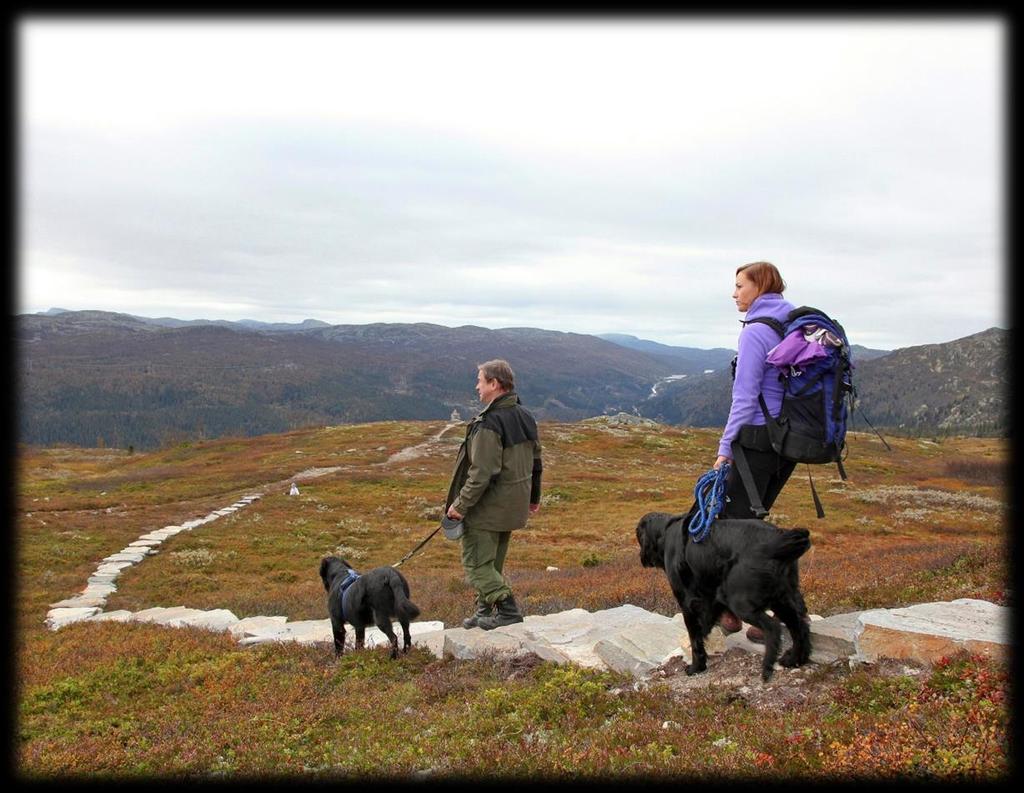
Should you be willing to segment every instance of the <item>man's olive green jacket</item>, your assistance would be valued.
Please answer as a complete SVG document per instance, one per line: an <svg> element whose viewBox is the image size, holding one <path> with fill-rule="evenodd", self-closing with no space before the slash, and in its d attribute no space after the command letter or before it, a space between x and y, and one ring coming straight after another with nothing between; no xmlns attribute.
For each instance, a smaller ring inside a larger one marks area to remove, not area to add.
<svg viewBox="0 0 1024 793"><path fill-rule="evenodd" d="M445 504L445 512L451 504L462 515L466 528L501 532L513 530L526 525L530 504L540 504L542 467L541 453L536 420L521 404L515 391L498 396L470 422L456 461L454 474Z"/></svg>

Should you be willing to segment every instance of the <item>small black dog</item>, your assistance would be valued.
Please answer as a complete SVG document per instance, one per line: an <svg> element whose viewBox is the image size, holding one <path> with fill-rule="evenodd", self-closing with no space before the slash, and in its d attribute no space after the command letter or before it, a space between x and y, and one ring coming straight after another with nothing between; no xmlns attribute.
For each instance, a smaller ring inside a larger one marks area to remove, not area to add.
<svg viewBox="0 0 1024 793"><path fill-rule="evenodd" d="M707 538L700 543L691 542L685 515L651 512L642 517L636 528L641 564L646 567L660 567L664 569L675 597L681 608L691 644L692 660L685 670L688 675L704 671L707 663L704 640L726 607L744 621L763 629L765 636L765 651L761 678L766 682L770 679L776 659L785 667L795 667L807 662L811 652L809 627L805 621L806 608L799 590L797 560L811 546L807 529L782 530L760 519L720 519L715 521ZM764 612L770 607L787 627L793 640L793 647L779 658L781 631L778 620Z"/></svg>
<svg viewBox="0 0 1024 793"><path fill-rule="evenodd" d="M349 622L355 630L357 650L364 646L365 628L372 622L389 638L391 645L391 659L398 658L398 644L391 622L392 617L397 617L403 629L403 652L408 652L411 642L409 623L420 614L420 609L410 600L408 583L398 570L392 567L379 567L360 575L343 559L336 556L322 558L320 576L328 595L328 608L333 632L335 655L343 654L345 635L344 622Z"/></svg>

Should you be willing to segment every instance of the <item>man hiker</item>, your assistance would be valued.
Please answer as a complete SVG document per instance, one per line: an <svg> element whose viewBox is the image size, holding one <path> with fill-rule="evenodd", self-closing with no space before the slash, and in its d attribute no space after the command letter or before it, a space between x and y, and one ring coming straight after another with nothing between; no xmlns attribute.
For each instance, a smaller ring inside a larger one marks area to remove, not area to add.
<svg viewBox="0 0 1024 793"><path fill-rule="evenodd" d="M459 451L445 506L447 517L463 521L462 560L467 580L476 591L476 612L462 623L466 628L479 627L486 630L523 621L523 616L502 573L512 531L525 526L529 515L540 509L542 462L536 419L522 406L514 388L514 374L507 361L496 359L479 365L476 391L485 407L469 424L464 441Z"/></svg>

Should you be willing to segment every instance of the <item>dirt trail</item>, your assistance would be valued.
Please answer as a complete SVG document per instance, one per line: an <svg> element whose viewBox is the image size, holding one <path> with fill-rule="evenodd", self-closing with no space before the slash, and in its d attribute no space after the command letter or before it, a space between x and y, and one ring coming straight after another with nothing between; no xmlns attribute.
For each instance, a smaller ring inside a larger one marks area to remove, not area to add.
<svg viewBox="0 0 1024 793"><path fill-rule="evenodd" d="M398 462L405 462L425 455L435 447L440 441L443 435L453 428L465 424L461 421L451 421L441 430L426 441L416 445L408 447L392 454L387 460L379 465L387 465Z"/></svg>

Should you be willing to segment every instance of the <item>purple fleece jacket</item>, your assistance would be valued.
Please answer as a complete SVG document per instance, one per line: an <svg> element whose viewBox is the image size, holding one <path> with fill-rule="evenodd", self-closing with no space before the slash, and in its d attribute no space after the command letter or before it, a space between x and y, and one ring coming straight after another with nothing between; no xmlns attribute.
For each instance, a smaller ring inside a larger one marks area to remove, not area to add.
<svg viewBox="0 0 1024 793"><path fill-rule="evenodd" d="M758 401L758 394L763 393L769 411L773 416L777 415L781 407L783 390L778 378L778 369L766 363L767 352L781 341L775 330L762 322L743 326L739 336L736 377L732 387L732 399L729 417L720 442L718 454L732 459L731 443L736 439L741 427L748 424L763 425L765 420ZM757 317L770 317L783 322L794 306L777 293L764 293L753 301L746 314L747 321Z"/></svg>

